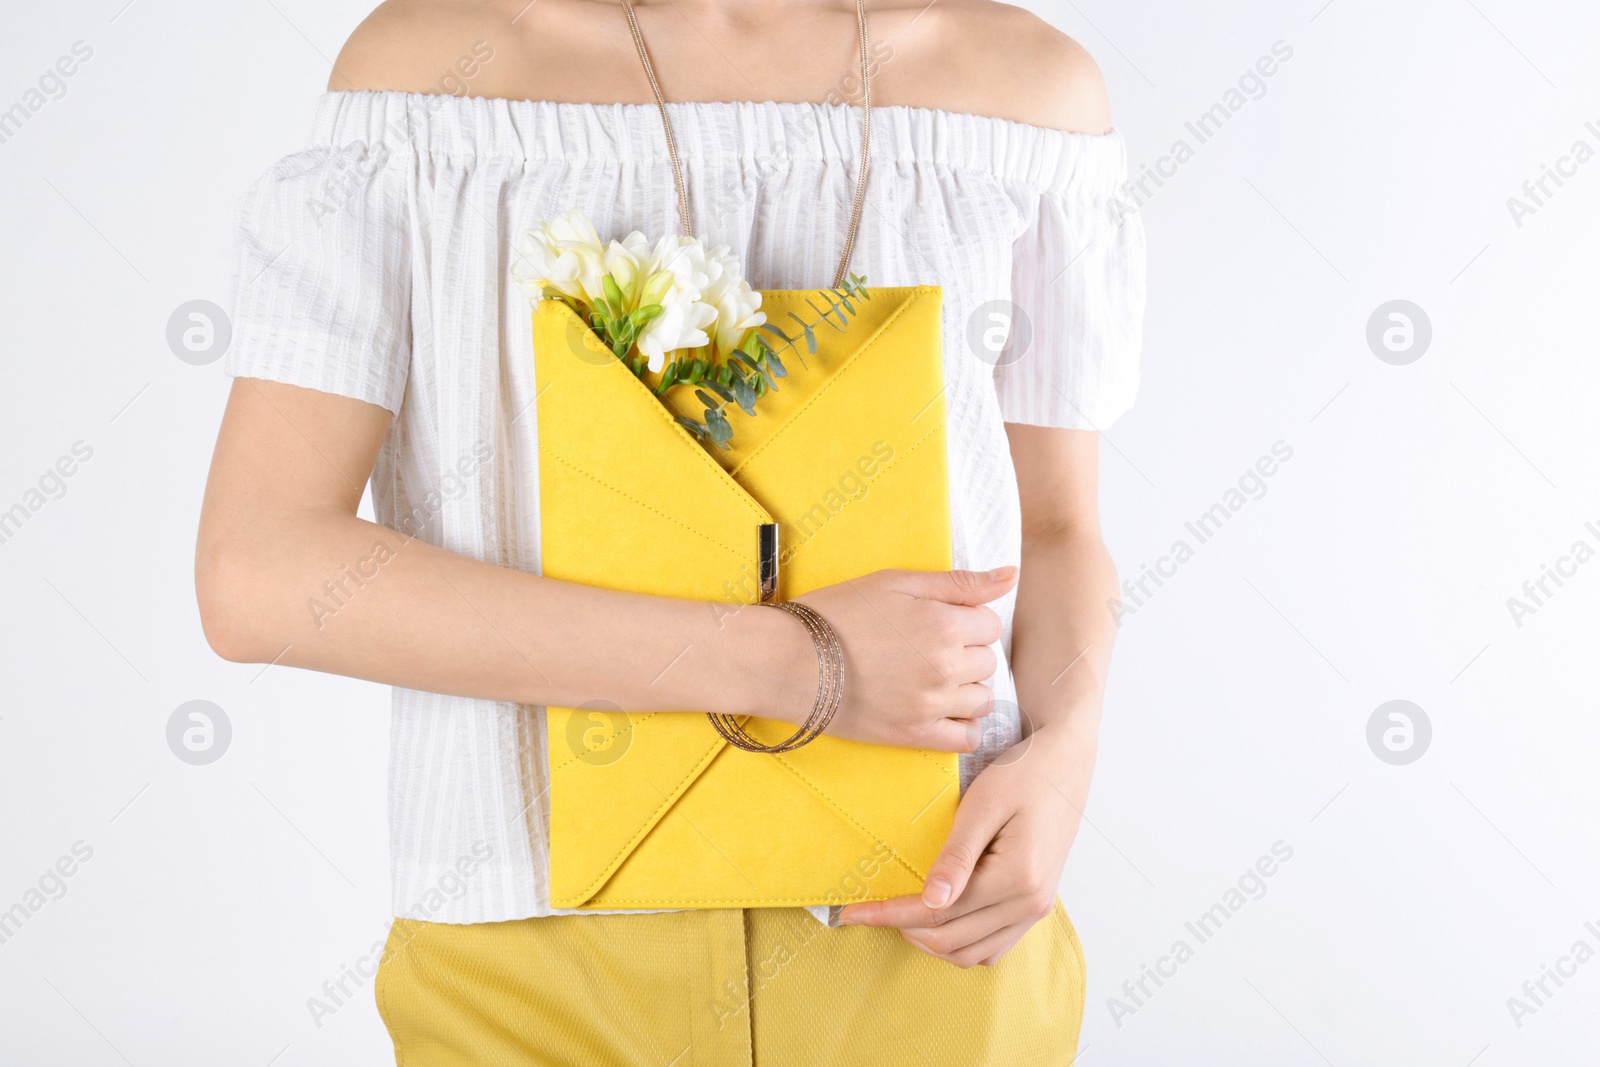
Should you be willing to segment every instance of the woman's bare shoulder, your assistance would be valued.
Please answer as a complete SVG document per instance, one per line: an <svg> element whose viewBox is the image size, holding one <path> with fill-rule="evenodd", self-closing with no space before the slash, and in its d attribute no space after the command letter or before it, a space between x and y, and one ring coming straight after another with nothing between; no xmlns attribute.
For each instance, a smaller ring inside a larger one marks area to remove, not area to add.
<svg viewBox="0 0 1600 1067"><path fill-rule="evenodd" d="M1069 132L1104 133L1112 126L1105 82L1096 61L1078 42L1028 10L991 0L942 0L933 6L914 0L891 7L882 38L891 57L884 62L881 83L893 93L887 103L915 103L917 98L941 101L931 105L947 110L987 115ZM895 70L900 54L910 60Z"/></svg>
<svg viewBox="0 0 1600 1067"><path fill-rule="evenodd" d="M393 91L463 95L498 95L494 84L496 61L520 35L516 8L499 0L384 0L350 35L335 62L327 87L331 90ZM543 6L546 0L528 7Z"/></svg>

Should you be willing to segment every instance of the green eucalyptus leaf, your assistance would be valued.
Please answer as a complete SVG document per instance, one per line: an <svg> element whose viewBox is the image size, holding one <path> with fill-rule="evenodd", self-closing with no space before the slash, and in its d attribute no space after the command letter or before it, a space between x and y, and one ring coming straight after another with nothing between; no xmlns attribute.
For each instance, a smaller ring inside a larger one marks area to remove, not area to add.
<svg viewBox="0 0 1600 1067"><path fill-rule="evenodd" d="M776 350L768 348L765 358L765 363L770 366L771 372L779 378L783 378L787 377L787 370L777 354Z"/></svg>
<svg viewBox="0 0 1600 1067"><path fill-rule="evenodd" d="M807 303L812 309L818 313L819 321L837 330L842 330L842 327L834 323L830 317L830 313L835 309L830 305L829 309L825 311L817 307L815 303L809 298L807 298ZM813 347L812 352L816 351Z"/></svg>
<svg viewBox="0 0 1600 1067"><path fill-rule="evenodd" d="M707 378L702 384L720 397L726 402L734 402L735 398L731 390L720 382L709 378Z"/></svg>
<svg viewBox="0 0 1600 1067"><path fill-rule="evenodd" d="M713 410L719 410L720 406L717 400L703 390L697 388L695 391L697 397L702 403L708 411Z"/></svg>
<svg viewBox="0 0 1600 1067"><path fill-rule="evenodd" d="M792 346L796 343L795 339L790 337L774 324L770 323L763 323L760 328L776 335L790 346ZM799 322L798 318L791 313L791 317L796 317Z"/></svg>
<svg viewBox="0 0 1600 1067"><path fill-rule="evenodd" d="M778 362L778 349L763 337L760 340L759 351L756 355L760 362L764 365ZM781 368L778 376L784 376ZM785 349L793 345L784 345Z"/></svg>
<svg viewBox="0 0 1600 1067"><path fill-rule="evenodd" d="M717 409L708 409L706 413L706 425L711 438L717 444L726 449L732 437L732 429L731 425L721 411Z"/></svg>
<svg viewBox="0 0 1600 1067"><path fill-rule="evenodd" d="M732 384L735 401L746 414L752 416L756 414L754 406L756 398L756 392L748 380L742 377L736 377Z"/></svg>
<svg viewBox="0 0 1600 1067"><path fill-rule="evenodd" d="M748 368L760 380L764 380L765 384L775 389L775 384L768 369L742 352L737 352L733 358Z"/></svg>

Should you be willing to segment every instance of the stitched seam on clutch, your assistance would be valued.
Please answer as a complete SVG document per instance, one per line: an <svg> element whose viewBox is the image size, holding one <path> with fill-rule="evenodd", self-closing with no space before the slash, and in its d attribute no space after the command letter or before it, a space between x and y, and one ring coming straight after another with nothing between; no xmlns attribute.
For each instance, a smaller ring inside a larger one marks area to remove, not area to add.
<svg viewBox="0 0 1600 1067"><path fill-rule="evenodd" d="M835 799L796 768L780 754L774 754L774 759L795 777L801 781L832 808L838 816L871 840L882 841L879 837L851 817ZM891 851L896 862L916 878L925 879L927 875L908 864L891 846Z"/></svg>
<svg viewBox="0 0 1600 1067"><path fill-rule="evenodd" d="M863 343L844 365L814 393L765 441L739 464L731 474L735 475L746 468L779 439L799 420L801 416L858 363L866 351L880 341L890 328L925 292L925 287L917 287L905 301L879 328L873 336Z"/></svg>
<svg viewBox="0 0 1600 1067"><path fill-rule="evenodd" d="M652 391L618 360L617 365L622 367L623 373L627 373L629 379L636 387L644 390L652 402L647 405L659 417L683 440L692 446L694 454L717 475L724 476L733 481L732 476L696 441L688 433L676 420L675 414L669 411L665 404L655 397ZM738 500L757 517L760 523L765 523L769 520L748 496L748 492L735 481L734 486L742 492ZM565 307L560 301L549 301ZM541 451L545 450L541 444ZM576 313L571 313L576 317Z"/></svg>
<svg viewBox="0 0 1600 1067"><path fill-rule="evenodd" d="M668 907L698 905L716 905L730 907L783 905L822 906L843 905L854 901L818 901L809 897L783 898L754 897L750 898L705 899L620 899L606 898L606 904L621 907ZM589 908L584 910L602 914L609 909Z"/></svg>
<svg viewBox="0 0 1600 1067"><path fill-rule="evenodd" d="M745 563L749 562L748 553L742 553L735 550L698 530L580 467L548 448L541 448L541 454L548 456L572 470L632 502L638 506L719 548Z"/></svg>
<svg viewBox="0 0 1600 1067"><path fill-rule="evenodd" d="M959 786L960 779L958 774L953 774L949 771L948 767L940 763L928 754L927 750L917 749L916 752L923 758L936 767L948 778Z"/></svg>
<svg viewBox="0 0 1600 1067"><path fill-rule="evenodd" d="M780 755L774 755L775 761L787 771L802 782L834 811L836 815L870 840L882 840L856 820L829 794ZM578 899L588 901L599 888L615 874L614 865L618 859L630 853L640 840L656 827L657 823L653 818L632 838L610 862L605 873L583 891ZM653 816L676 803L672 797L688 779L697 776L707 763L721 750L720 746L691 770L666 797L666 802L652 812ZM927 874L916 869L891 847L895 862L917 879L925 879ZM777 899L759 897L739 899L784 904L801 903L810 898L793 898ZM665 900L613 900L608 903L638 905L665 904ZM959 778L950 775L948 771L919 750L920 755L932 762L947 777L959 783ZM677 902L703 904L726 903L731 905L734 901L696 900Z"/></svg>
<svg viewBox="0 0 1600 1067"><path fill-rule="evenodd" d="M677 904L720 904L728 906L741 906L746 903L783 904L807 904L811 898L779 898L755 897L722 899L666 900L652 898L631 900L612 899L607 902L614 905L641 906ZM880 840L877 836L850 816L835 799L780 755L773 755L776 761L826 803L840 818L869 839ZM614 863L622 856L629 854L640 840L656 827L657 823L651 820L609 863L606 873L602 875L577 898L580 902L589 900L599 888L615 874ZM891 847L895 861L916 879L925 879L927 875L908 863ZM953 782L959 784L959 777L952 774L924 751L917 749L917 754L926 760ZM697 775L710 759L703 759L684 780ZM652 812L652 816L677 803L669 796L666 804Z"/></svg>
<svg viewBox="0 0 1600 1067"><path fill-rule="evenodd" d="M629 731L631 732L644 722L663 713L651 712L642 714L636 719L631 715L624 713L629 721ZM558 766L552 766L550 772L552 779L558 773L582 759L579 755L574 754ZM569 708L570 712L585 709Z"/></svg>
<svg viewBox="0 0 1600 1067"><path fill-rule="evenodd" d="M651 812L651 816L635 835L609 860L603 873L581 893L580 900L587 900L607 881L614 875L622 859L631 853L640 840L658 826L661 813L673 805L687 782L697 777L726 744L718 742L669 792L663 793L663 803Z"/></svg>

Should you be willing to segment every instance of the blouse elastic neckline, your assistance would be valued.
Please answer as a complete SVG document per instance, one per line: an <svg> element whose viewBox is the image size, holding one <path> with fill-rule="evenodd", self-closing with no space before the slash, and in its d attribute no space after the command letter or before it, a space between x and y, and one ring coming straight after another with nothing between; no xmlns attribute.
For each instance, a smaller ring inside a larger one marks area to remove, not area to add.
<svg viewBox="0 0 1600 1067"><path fill-rule="evenodd" d="M311 142L313 147L379 143L465 166L494 161L534 164L661 164L667 157L656 104L600 104L391 91L331 90L318 98ZM1117 128L1098 134L1057 130L997 117L905 105L874 107L873 164L977 171L1047 191L1086 191L1109 196L1125 177L1125 143ZM787 163L853 164L859 141L859 110L847 104L766 101L668 102L674 129L686 165L733 158L764 166Z"/></svg>

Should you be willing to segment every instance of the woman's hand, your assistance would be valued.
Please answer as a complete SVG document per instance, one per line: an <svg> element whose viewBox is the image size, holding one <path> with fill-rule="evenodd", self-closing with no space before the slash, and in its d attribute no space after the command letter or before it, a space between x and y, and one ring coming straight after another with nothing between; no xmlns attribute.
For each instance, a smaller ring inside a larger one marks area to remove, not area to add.
<svg viewBox="0 0 1600 1067"><path fill-rule="evenodd" d="M846 681L842 702L828 728L828 735L883 745L961 752L974 751L981 736L981 719L992 707L992 691L983 684L997 669L997 656L990 646L1001 638L1001 618L985 605L1013 589L1018 568L1003 567L991 572L884 570L813 591L796 598L822 615L837 633L844 652ZM787 688L804 696L785 703L803 721L815 696L817 666L808 640ZM783 620L803 642L805 634L793 620Z"/></svg>
<svg viewBox="0 0 1600 1067"><path fill-rule="evenodd" d="M1077 831L1093 765L1094 740L1057 726L1045 726L1008 751L979 774L961 800L951 834L931 870L922 895L851 904L841 912L840 923L898 927L907 941L929 954L964 968L995 963L1037 922L1047 917L1055 905L1062 870Z"/></svg>

